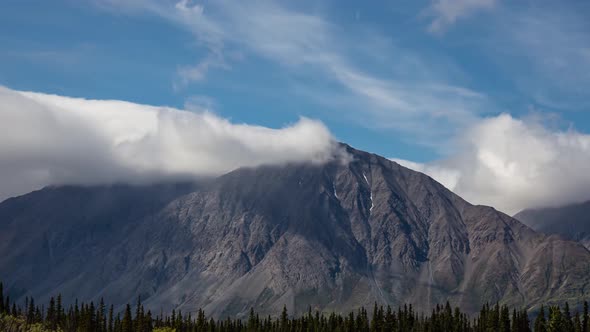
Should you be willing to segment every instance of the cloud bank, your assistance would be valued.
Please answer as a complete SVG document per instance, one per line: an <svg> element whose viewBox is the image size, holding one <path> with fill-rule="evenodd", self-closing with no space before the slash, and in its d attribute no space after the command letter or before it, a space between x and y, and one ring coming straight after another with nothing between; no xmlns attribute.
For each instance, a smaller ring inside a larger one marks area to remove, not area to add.
<svg viewBox="0 0 590 332"><path fill-rule="evenodd" d="M457 152L446 159L426 164L415 163L403 160L394 160L407 167L426 173L472 203L490 205L509 214L513 214L525 208L563 205L568 203L590 199L590 174L588 166L590 162L590 136L573 130L562 131L549 129L538 121L517 119L506 113L495 117L483 119L456 140L455 148Z"/></svg>
<svg viewBox="0 0 590 332"><path fill-rule="evenodd" d="M0 200L51 184L98 184L122 182L143 183L166 179L180 179L217 175L242 167L293 162L322 162L333 158L336 152L336 143L328 129L320 122L304 118L289 126L279 129L232 123L207 111L191 112L165 107L156 107L115 100L90 100L37 93L16 91L0 86Z"/></svg>
<svg viewBox="0 0 590 332"><path fill-rule="evenodd" d="M0 200L51 184L71 184L146 183L168 179L182 179L219 175L239 167L294 162L324 162L338 155L335 141L328 129L320 122L303 118L289 126L279 129L232 123L207 111L189 112L167 107L158 107L113 100L90 100L37 93L16 91L0 86ZM535 119L517 119L505 113L496 117L481 119L454 140L453 153L448 158L425 164L393 159L403 165L429 175L472 203L490 205L511 214L528 207L555 206L590 198L590 136L571 130L552 130Z"/></svg>

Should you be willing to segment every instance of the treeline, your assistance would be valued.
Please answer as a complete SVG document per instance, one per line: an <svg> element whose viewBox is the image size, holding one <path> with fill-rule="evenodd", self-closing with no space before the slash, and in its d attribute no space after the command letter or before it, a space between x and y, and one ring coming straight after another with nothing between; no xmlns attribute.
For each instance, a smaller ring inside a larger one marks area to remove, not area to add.
<svg viewBox="0 0 590 332"><path fill-rule="evenodd" d="M175 310L169 315L158 314L154 316L150 310L145 310L139 299L133 308L128 303L122 313L115 313L113 305L107 306L101 298L98 304L76 302L66 308L62 303L61 295L51 299L47 305L40 306L31 298L26 298L23 306L11 302L8 296L4 297L2 283L0 283L0 331L7 332L35 331L88 332L189 332L195 331L220 332L228 331L237 332L264 331L297 332L310 331L375 332L388 331L403 332L407 331L420 332L527 332L590 332L590 323L588 311L588 302L584 302L583 311L572 315L568 303L562 308L556 306L542 307L535 321L531 324L526 310L510 310L506 305L484 305L477 316L472 319L458 308L452 308L448 302L444 305L437 305L429 315L418 313L409 304L394 309L389 306L385 307L375 305L370 315L365 308L343 315L334 313L326 314L311 311L299 317L290 317L285 307L279 317L261 317L251 309L247 319L232 319L216 320L206 316L203 310L199 309L195 317Z"/></svg>

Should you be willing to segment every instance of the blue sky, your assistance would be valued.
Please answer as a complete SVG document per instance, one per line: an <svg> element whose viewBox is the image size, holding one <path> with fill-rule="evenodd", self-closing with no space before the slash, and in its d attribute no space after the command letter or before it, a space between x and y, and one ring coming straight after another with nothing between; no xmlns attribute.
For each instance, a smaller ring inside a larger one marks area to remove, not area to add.
<svg viewBox="0 0 590 332"><path fill-rule="evenodd" d="M205 102L219 114L237 121L277 127L295 121L300 116L321 119L341 141L384 155L420 161L436 159L446 152L445 141L464 125L466 116L484 116L507 112L519 117L534 112L558 115L564 124L585 131L590 130L588 107L590 103L590 24L584 18L590 17L590 4L584 1L520 2L517 6L499 1L486 0L477 6L447 4L454 20L435 10L436 5L445 6L445 2L417 2L390 1L361 4L351 1L253 3L240 5L242 13L227 13L235 3L187 2L186 7L203 11L187 20L209 20L224 29L222 38L173 16L175 2L163 2L150 9L147 2L7 1L0 12L0 83L10 88L97 99L118 99L148 104L181 107L188 102ZM333 70L353 70L386 92L404 87L400 104L365 95L342 83ZM182 78L182 68L195 67L209 60L214 63L197 78ZM453 90L432 92L432 85L450 89L463 89L479 97L466 97ZM291 50L272 50L272 43L280 43L297 45ZM300 59L307 50L310 57L330 56L337 59ZM403 108L426 108L414 115L398 114L412 111ZM297 27L296 19L311 21L310 25ZM344 62L334 69L326 68L334 61ZM279 15L276 22L258 21ZM443 108L460 106L466 109L458 111ZM252 29L236 36L236 29ZM268 43L268 47L250 43ZM207 38L222 39L212 43ZM248 20L259 22L254 27Z"/></svg>
<svg viewBox="0 0 590 332"><path fill-rule="evenodd" d="M463 135L487 120L507 113L511 120L539 126L548 134L573 132L585 138L590 128L590 1L528 1L474 0L390 1L178 1L94 0L89 1L4 1L0 7L0 84L11 89L94 99L109 99L180 108L204 107L235 123L247 123L276 128L297 122L301 116L321 120L338 139L359 148L393 158L423 163L452 159L462 148Z"/></svg>

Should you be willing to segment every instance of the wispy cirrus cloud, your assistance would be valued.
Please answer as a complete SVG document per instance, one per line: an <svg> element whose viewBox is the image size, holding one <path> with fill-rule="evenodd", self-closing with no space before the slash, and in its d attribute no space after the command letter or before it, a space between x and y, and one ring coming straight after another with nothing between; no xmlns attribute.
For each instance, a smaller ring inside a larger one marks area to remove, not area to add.
<svg viewBox="0 0 590 332"><path fill-rule="evenodd" d="M493 9L497 3L497 0L432 0L431 4L423 13L423 15L432 18L432 22L428 25L428 31L432 33L438 34L443 32L459 20L476 14L479 12Z"/></svg>
<svg viewBox="0 0 590 332"><path fill-rule="evenodd" d="M155 1L140 2L103 0L103 4L137 13L155 14L191 32L199 43L210 52L207 56L195 65L182 68L180 74L185 83L192 81L202 81L210 70L216 67L232 67L228 54L239 51L246 57L260 58L285 71L303 79L294 81L296 91L305 91L307 97L326 101L325 94L333 94L335 103L341 104L337 99L351 101L339 110L353 116L363 113L364 125L384 129L395 129L418 137L418 129L430 138L421 138L416 141L437 140L469 122L487 109L489 101L485 95L452 83L452 79L438 65L438 59L424 58L390 42L389 38L372 29L353 35L319 14L295 10L273 1L236 2L220 0L204 4L186 1L175 3ZM389 59L388 70L385 74L377 74L365 68L367 62L350 55L352 49L363 49L374 57L378 54L393 54L394 59ZM319 82L329 82L331 88L311 89L298 86Z"/></svg>
<svg viewBox="0 0 590 332"><path fill-rule="evenodd" d="M87 61L88 56L96 51L96 46L90 43L81 43L65 49L41 47L38 46L33 49L27 50L16 50L6 49L0 50L0 58L12 58L25 59L36 64L45 64L67 68Z"/></svg>
<svg viewBox="0 0 590 332"><path fill-rule="evenodd" d="M590 83L590 27L587 18L590 13L590 4L580 4L581 7L565 6L561 3L552 3L542 2L537 5L516 10L505 9L496 19L494 32L485 46L494 61L501 64L513 77L519 90L537 104L549 108L567 110L581 110L590 108L590 94L586 88Z"/></svg>

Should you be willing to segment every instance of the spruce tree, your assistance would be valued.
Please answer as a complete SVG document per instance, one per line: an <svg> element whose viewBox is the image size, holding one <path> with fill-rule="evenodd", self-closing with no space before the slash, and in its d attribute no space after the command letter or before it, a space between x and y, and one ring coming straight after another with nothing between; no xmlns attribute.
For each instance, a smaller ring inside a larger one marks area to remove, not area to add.
<svg viewBox="0 0 590 332"><path fill-rule="evenodd" d="M94 304L91 300L90 305L87 309L87 326L89 327L90 331L96 331L97 329L96 309L95 305Z"/></svg>
<svg viewBox="0 0 590 332"><path fill-rule="evenodd" d="M514 309L512 314L511 327L511 332L519 332L520 328L520 317L516 310Z"/></svg>
<svg viewBox="0 0 590 332"><path fill-rule="evenodd" d="M36 323L41 323L43 319L42 310L37 306L35 309L34 320L32 320Z"/></svg>
<svg viewBox="0 0 590 332"><path fill-rule="evenodd" d="M148 310L146 318L147 322L146 327L145 325L146 331L152 331L153 329L153 320L152 315L150 310ZM192 318L190 321L192 322Z"/></svg>
<svg viewBox="0 0 590 332"><path fill-rule="evenodd" d="M142 332L143 326L143 319L141 310L142 306L141 302L141 298L138 296L136 306L135 322L134 329L137 332Z"/></svg>
<svg viewBox="0 0 590 332"><path fill-rule="evenodd" d="M289 331L289 325L288 314L287 310L286 305L284 305L280 318L280 330L283 331Z"/></svg>
<svg viewBox="0 0 590 332"><path fill-rule="evenodd" d="M65 311L63 307L61 294L58 294L57 298L56 307L56 325L62 327L64 326L65 322Z"/></svg>
<svg viewBox="0 0 590 332"><path fill-rule="evenodd" d="M550 307L550 313L549 320L547 326L547 331L550 332L565 332L565 325L563 321L563 318L562 313L559 307L560 306L552 306L554 307Z"/></svg>
<svg viewBox="0 0 590 332"><path fill-rule="evenodd" d="M106 312L105 311L105 306L103 298L101 298L99 304L99 305L96 311L96 323L97 331L100 332L105 332L106 328L105 327L106 323L104 322L106 321L105 316Z"/></svg>
<svg viewBox="0 0 590 332"><path fill-rule="evenodd" d="M9 295L7 295L5 300L4 307L4 311L6 314L10 314L10 299Z"/></svg>
<svg viewBox="0 0 590 332"><path fill-rule="evenodd" d="M143 305L140 305L139 315L138 316L136 320L136 326L135 330L138 332L144 332L145 330L145 326L147 325L145 321L145 317L144 312ZM182 323L180 326L180 329L182 329Z"/></svg>
<svg viewBox="0 0 590 332"><path fill-rule="evenodd" d="M199 309L198 312L196 326L197 324L197 329L199 329L200 330L205 328L206 323L206 319L204 311L201 309Z"/></svg>
<svg viewBox="0 0 590 332"><path fill-rule="evenodd" d="M113 331L117 332L121 332L123 331L122 324L120 316L120 314L117 314L117 316L115 320L114 325Z"/></svg>
<svg viewBox="0 0 590 332"><path fill-rule="evenodd" d="M582 323L579 312L576 312L576 313L573 320L574 327L573 331L576 332L582 332Z"/></svg>
<svg viewBox="0 0 590 332"><path fill-rule="evenodd" d="M47 311L46 317L47 325L50 330L56 330L57 327L55 313L56 315L56 310L55 301L53 297L51 297Z"/></svg>
<svg viewBox="0 0 590 332"><path fill-rule="evenodd" d="M27 310L26 319L28 324L36 323L35 320L35 308L34 299L35 298L31 297Z"/></svg>
<svg viewBox="0 0 590 332"><path fill-rule="evenodd" d="M114 309L112 304L109 309L108 319L108 323L107 332L114 332L113 329L114 326L112 325L114 324L113 317L113 313Z"/></svg>
<svg viewBox="0 0 590 332"><path fill-rule="evenodd" d="M121 323L122 327L122 331L120 332L133 332L133 325L131 311L131 306L127 303L126 308L124 314L123 319Z"/></svg>
<svg viewBox="0 0 590 332"><path fill-rule="evenodd" d="M256 316L253 308L251 307L247 324L248 331L257 331L258 328L256 320ZM309 311L311 311L311 307L310 306ZM311 312L309 312L309 315L311 315Z"/></svg>
<svg viewBox="0 0 590 332"><path fill-rule="evenodd" d="M534 327L534 331L537 332L546 332L547 330L547 323L546 323L544 307L542 304L540 310L535 320Z"/></svg>
<svg viewBox="0 0 590 332"><path fill-rule="evenodd" d="M393 331L395 328L396 327L395 316L390 305L388 305L386 310L385 317L385 330L388 331Z"/></svg>
<svg viewBox="0 0 590 332"><path fill-rule="evenodd" d="M510 313L508 307L504 305L505 306L502 306L500 310L499 323L499 327L498 331L503 332L510 332Z"/></svg>
<svg viewBox="0 0 590 332"><path fill-rule="evenodd" d="M573 332L574 327L570 311L569 303L567 302L566 302L564 307L563 314L563 320L564 330L567 332Z"/></svg>
<svg viewBox="0 0 590 332"><path fill-rule="evenodd" d="M500 308L498 303L496 303L496 304L493 309L492 309L488 318L487 328L494 331L498 331L499 329Z"/></svg>

